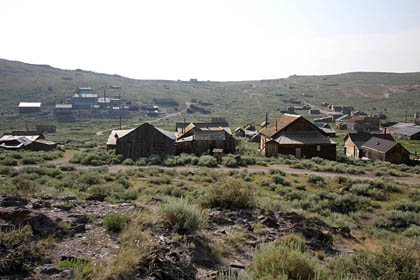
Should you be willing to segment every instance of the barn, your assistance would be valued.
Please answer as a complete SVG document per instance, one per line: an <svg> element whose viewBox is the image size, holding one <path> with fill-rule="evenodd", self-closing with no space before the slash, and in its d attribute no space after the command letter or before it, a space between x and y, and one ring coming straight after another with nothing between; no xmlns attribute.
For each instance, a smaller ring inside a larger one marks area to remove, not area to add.
<svg viewBox="0 0 420 280"><path fill-rule="evenodd" d="M220 130L195 130L193 135L184 137L177 140L176 145L176 154L187 153L193 153L197 155L207 152L211 152L215 149L220 149L224 153L234 153L237 145L236 139L229 133L222 129Z"/></svg>
<svg viewBox="0 0 420 280"><path fill-rule="evenodd" d="M362 148L366 157L372 160L376 160L387 161L396 164L408 163L410 160L410 152L406 149L399 143L394 141L376 137L373 137L363 145L362 144Z"/></svg>
<svg viewBox="0 0 420 280"><path fill-rule="evenodd" d="M163 156L175 154L175 144L176 138L175 133L158 128L148 123L144 123L120 138L118 135L116 142L116 154L121 154L125 158L137 159L141 157L147 157L151 155L156 155Z"/></svg>
<svg viewBox="0 0 420 280"><path fill-rule="evenodd" d="M400 128L394 131L394 137L398 139L415 140L420 140L420 126L416 125L417 126L406 127Z"/></svg>
<svg viewBox="0 0 420 280"><path fill-rule="evenodd" d="M330 140L330 139L325 132L301 116L298 115L284 114L274 121L267 127L260 130L260 151L267 157L276 156L279 154L287 154L296 156L296 158L304 158L319 157L331 160L336 160L336 143Z"/></svg>

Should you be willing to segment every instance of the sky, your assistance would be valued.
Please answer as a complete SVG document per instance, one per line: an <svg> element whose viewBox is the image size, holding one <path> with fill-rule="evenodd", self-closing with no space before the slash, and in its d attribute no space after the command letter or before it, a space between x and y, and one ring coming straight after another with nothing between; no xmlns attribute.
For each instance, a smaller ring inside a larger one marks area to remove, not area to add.
<svg viewBox="0 0 420 280"><path fill-rule="evenodd" d="M120 0L116 1L98 0L36 0L0 0L0 58L38 64L45 64L64 69L82 69L140 79L153 79L188 80L192 78L215 81L268 79L286 77L290 75L317 75L361 71L402 72L420 72L420 0L193 0Z"/></svg>

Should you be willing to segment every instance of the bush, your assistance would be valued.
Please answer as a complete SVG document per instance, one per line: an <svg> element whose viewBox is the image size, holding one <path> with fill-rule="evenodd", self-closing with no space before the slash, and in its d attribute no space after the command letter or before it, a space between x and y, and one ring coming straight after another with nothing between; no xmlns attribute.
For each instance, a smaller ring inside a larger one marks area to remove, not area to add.
<svg viewBox="0 0 420 280"><path fill-rule="evenodd" d="M130 158L125 159L122 163L124 165L130 166L135 164L135 162Z"/></svg>
<svg viewBox="0 0 420 280"><path fill-rule="evenodd" d="M224 165L227 167L234 168L238 166L237 160L231 157L229 157L224 160Z"/></svg>
<svg viewBox="0 0 420 280"><path fill-rule="evenodd" d="M26 226L22 228L6 232L0 231L0 246L1 250L0 261L0 274L3 276L18 273L28 273L32 267L42 262L45 256L43 247L39 246L33 239L33 234L30 226Z"/></svg>
<svg viewBox="0 0 420 280"><path fill-rule="evenodd" d="M202 205L205 207L219 207L225 209L229 209L233 210L240 209L249 208L255 205L254 190L248 185L244 185L241 181L237 180L229 180L224 184L216 184L212 185L207 194L202 201Z"/></svg>
<svg viewBox="0 0 420 280"><path fill-rule="evenodd" d="M343 275L352 279L369 279L374 280L378 279L407 280L420 279L420 259L415 248L397 248L386 246L378 253L359 253L353 256L342 256L332 261L328 266L331 274L336 279L341 279Z"/></svg>
<svg viewBox="0 0 420 280"><path fill-rule="evenodd" d="M355 194L373 198L374 199L382 201L387 200L387 195L382 191L375 188L368 184L362 183L360 184L356 184L351 187L351 191Z"/></svg>
<svg viewBox="0 0 420 280"><path fill-rule="evenodd" d="M212 167L217 167L218 165L216 158L215 158L212 156L206 155L204 155L200 157L198 163L199 166Z"/></svg>
<svg viewBox="0 0 420 280"><path fill-rule="evenodd" d="M308 176L307 181L309 183L315 185L320 185L325 183L324 177L323 179L321 176L314 174L312 174Z"/></svg>
<svg viewBox="0 0 420 280"><path fill-rule="evenodd" d="M125 225L127 224L129 220L127 216L123 214L117 213L111 213L113 214L109 214L104 218L103 223L105 227L108 231L116 232L120 232Z"/></svg>
<svg viewBox="0 0 420 280"><path fill-rule="evenodd" d="M276 174L272 176L272 181L276 184L282 185L285 186L290 186L291 184L290 182L285 179L285 178L278 174Z"/></svg>
<svg viewBox="0 0 420 280"><path fill-rule="evenodd" d="M6 158L2 160L1 163L2 165L9 166L16 166L18 165L18 161L16 159L12 158Z"/></svg>
<svg viewBox="0 0 420 280"><path fill-rule="evenodd" d="M58 268L71 268L75 270L76 274L74 278L72 279L90 279L93 272L93 266L89 261L81 259L75 258L71 258L69 259L65 259L60 261L57 265Z"/></svg>
<svg viewBox="0 0 420 280"><path fill-rule="evenodd" d="M406 229L403 233L404 236L411 237L420 237L420 226L412 225L410 227Z"/></svg>
<svg viewBox="0 0 420 280"><path fill-rule="evenodd" d="M262 244L258 246L250 268L250 274L255 279L291 279L295 280L302 279L317 279L320 275L325 274L322 267L308 252L304 251L298 246L294 246L294 244L287 244L283 243L277 244L272 242L270 243Z"/></svg>
<svg viewBox="0 0 420 280"><path fill-rule="evenodd" d="M167 202L163 204L161 209L165 219L171 229L180 234L189 234L194 232L207 222L207 213L195 205L189 203L187 199L181 198L168 198Z"/></svg>

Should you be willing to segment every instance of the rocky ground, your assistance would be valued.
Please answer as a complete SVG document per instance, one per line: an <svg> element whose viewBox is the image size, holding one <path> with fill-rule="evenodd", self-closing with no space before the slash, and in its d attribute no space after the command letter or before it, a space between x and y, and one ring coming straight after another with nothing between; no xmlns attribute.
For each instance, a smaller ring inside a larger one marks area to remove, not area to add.
<svg viewBox="0 0 420 280"><path fill-rule="evenodd" d="M267 215L258 210L245 210L235 211L214 209L210 211L207 226L197 234L174 238L174 233L162 224L153 229L150 251L145 259L138 265L137 274L132 276L137 279L216 279L218 274L231 270L241 270L250 264L256 244L273 241L289 233L300 233L307 239L306 244L312 251L323 251L326 256L335 254L341 250L335 243L335 237L354 240L349 229L332 227L315 218L308 219L293 212L279 212ZM115 253L119 247L117 234L109 233L102 225L103 218L109 213L123 213L129 215L143 205L131 203L114 203L103 201L105 196L97 194L84 201L77 201L75 197L65 197L61 199L50 197L34 200L28 200L15 196L1 196L0 201L0 224L2 230L9 230L24 225L30 225L35 236L48 241L47 258L45 263L34 268L29 276L10 275L4 279L66 279L74 273L71 269L56 268L56 264L61 260L74 258L88 260L94 264L101 264ZM212 244L227 237L234 232L241 232L244 239L240 246L225 255L216 256ZM0 248L0 264L7 264L6 252ZM153 199L146 204L158 207L161 199Z"/></svg>

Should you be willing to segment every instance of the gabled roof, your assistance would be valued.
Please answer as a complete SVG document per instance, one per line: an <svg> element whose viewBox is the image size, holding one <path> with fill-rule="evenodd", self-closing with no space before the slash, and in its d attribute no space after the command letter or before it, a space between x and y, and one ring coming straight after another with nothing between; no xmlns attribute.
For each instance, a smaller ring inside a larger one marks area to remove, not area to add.
<svg viewBox="0 0 420 280"><path fill-rule="evenodd" d="M161 129L157 127L154 128L156 129L163 134L169 138L173 140L176 140L176 133L172 131L168 131L163 129Z"/></svg>
<svg viewBox="0 0 420 280"><path fill-rule="evenodd" d="M361 133L349 133L345 136L344 141L345 141L349 138L350 138L352 142L356 145L359 150L362 146L364 144L369 140L372 138L380 138L385 139L390 141L394 141L394 138L389 134L379 134Z"/></svg>
<svg viewBox="0 0 420 280"><path fill-rule="evenodd" d="M41 102L20 102L19 104L19 108L37 108L41 107Z"/></svg>
<svg viewBox="0 0 420 280"><path fill-rule="evenodd" d="M261 129L259 133L272 138L279 134L280 132L296 121L300 119L304 120L305 121L314 128L314 131L317 131L324 135L324 132L318 127L299 115L288 114L284 114L270 124L267 128Z"/></svg>
<svg viewBox="0 0 420 280"><path fill-rule="evenodd" d="M109 145L116 145L117 137L116 137L117 135L119 139L120 138L126 135L135 129L129 129L127 130L112 130L112 131L109 136L106 144Z"/></svg>
<svg viewBox="0 0 420 280"><path fill-rule="evenodd" d="M365 144L362 145L362 148L367 148L373 150L374 150L385 153L391 149L398 144L397 142L381 138L375 137L370 138Z"/></svg>
<svg viewBox="0 0 420 280"><path fill-rule="evenodd" d="M271 137L278 133L285 128L300 118L302 118L302 116L298 115L287 114L283 114L278 118L268 125L267 127L260 130L260 134L262 134Z"/></svg>

